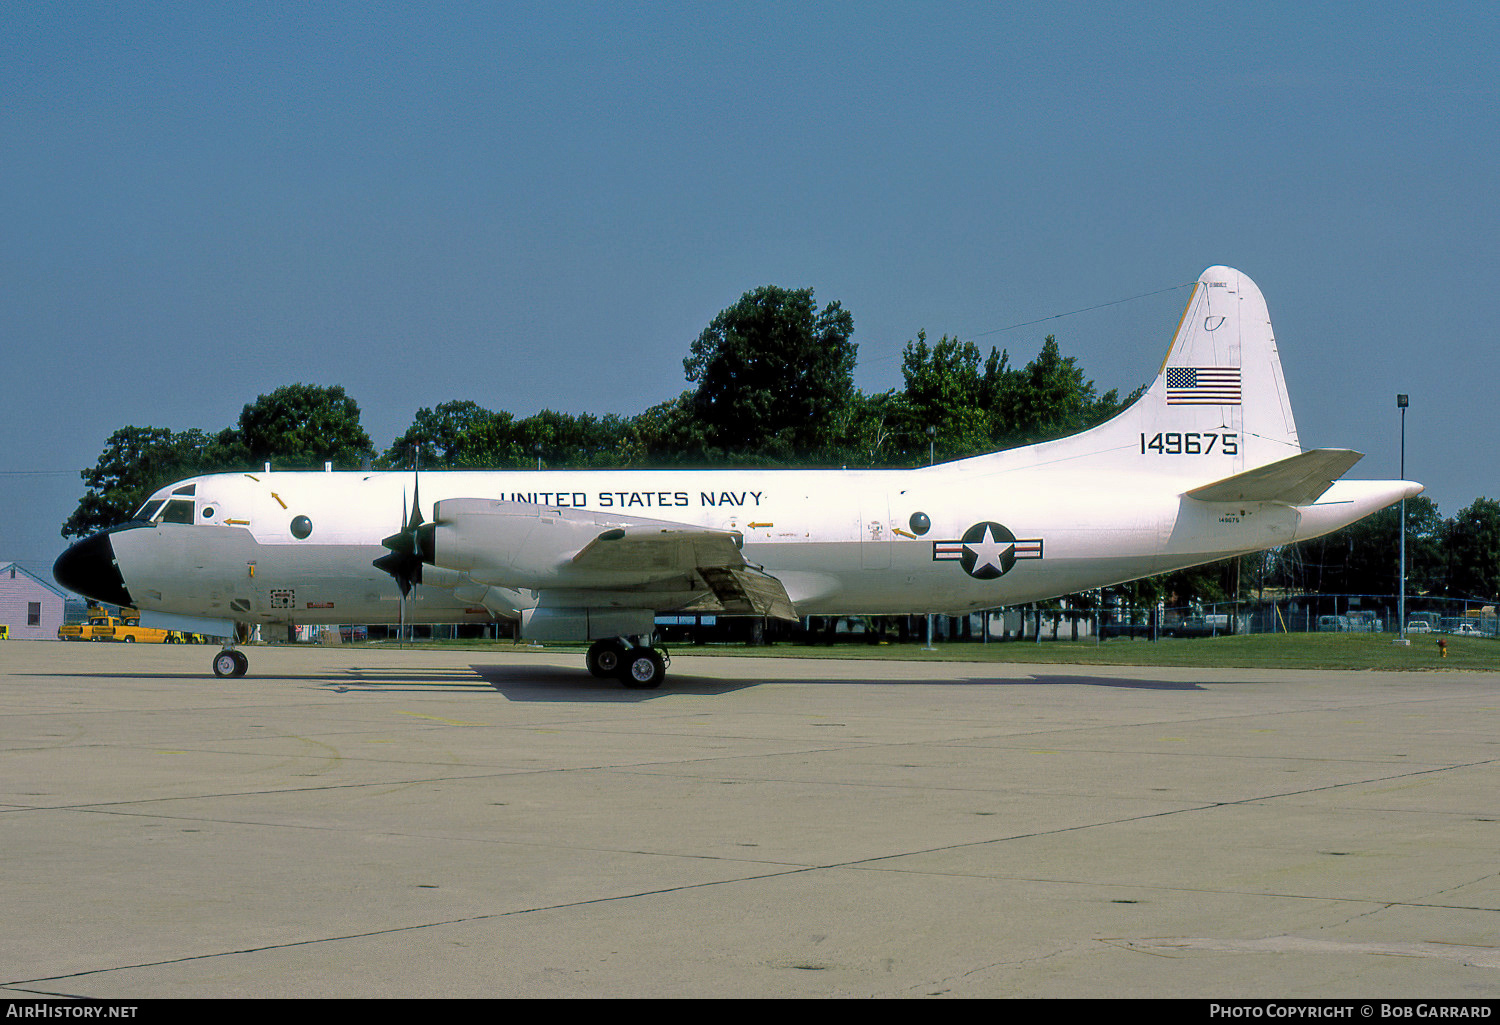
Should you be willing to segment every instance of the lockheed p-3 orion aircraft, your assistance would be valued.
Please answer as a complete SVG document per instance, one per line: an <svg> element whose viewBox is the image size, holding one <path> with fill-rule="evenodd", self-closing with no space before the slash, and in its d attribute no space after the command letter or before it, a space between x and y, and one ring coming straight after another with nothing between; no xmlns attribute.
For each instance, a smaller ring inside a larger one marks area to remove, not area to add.
<svg viewBox="0 0 1500 1025"><path fill-rule="evenodd" d="M241 676L249 663L234 643L235 624L517 623L522 639L589 642L588 669L638 689L660 686L667 661L652 639L659 614L747 615L795 620L800 616L966 612L1032 602L1254 552L1331 532L1422 490L1417 482L1339 480L1362 456L1347 449L1301 449L1265 301L1250 278L1228 267L1211 267L1197 281L1159 374L1137 401L1105 424L1060 440L908 470L702 470L239 472L199 476L161 489L127 522L72 545L53 567L58 583L91 599L139 608L143 625L229 637L211 665L218 676Z"/></svg>

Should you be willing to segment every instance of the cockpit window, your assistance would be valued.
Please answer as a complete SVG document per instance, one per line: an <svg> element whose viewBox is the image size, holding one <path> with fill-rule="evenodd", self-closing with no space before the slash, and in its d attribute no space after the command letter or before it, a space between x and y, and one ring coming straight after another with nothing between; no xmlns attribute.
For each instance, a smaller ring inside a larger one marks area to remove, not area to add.
<svg viewBox="0 0 1500 1025"><path fill-rule="evenodd" d="M194 502L189 499L174 499L166 503L165 509L162 514L160 522L169 523L192 524L194 520Z"/></svg>
<svg viewBox="0 0 1500 1025"><path fill-rule="evenodd" d="M139 521L150 521L163 504L163 500L154 499L147 502L143 506L136 514L134 518Z"/></svg>
<svg viewBox="0 0 1500 1025"><path fill-rule="evenodd" d="M179 495L186 496L191 496L195 494L196 483L185 485L174 489L172 493L175 496Z"/></svg>

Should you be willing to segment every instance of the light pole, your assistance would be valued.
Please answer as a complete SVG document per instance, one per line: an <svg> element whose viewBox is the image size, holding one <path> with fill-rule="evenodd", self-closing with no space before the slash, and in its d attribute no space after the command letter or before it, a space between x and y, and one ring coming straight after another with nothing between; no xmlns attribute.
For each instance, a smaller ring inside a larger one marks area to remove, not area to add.
<svg viewBox="0 0 1500 1025"><path fill-rule="evenodd" d="M929 612L926 616L926 646L921 650L930 651L935 651L932 628L933 624L933 615ZM929 438L929 466L935 465L935 437L936 431L935 426L929 425L926 429L926 433Z"/></svg>
<svg viewBox="0 0 1500 1025"><path fill-rule="evenodd" d="M1398 637L1394 643L1398 645L1409 645L1410 641L1406 636L1405 585L1406 500L1403 494L1400 505L1400 518L1398 619ZM1404 481L1405 416L1408 405L1408 394L1398 393L1396 398L1401 417L1400 462L1400 479Z"/></svg>

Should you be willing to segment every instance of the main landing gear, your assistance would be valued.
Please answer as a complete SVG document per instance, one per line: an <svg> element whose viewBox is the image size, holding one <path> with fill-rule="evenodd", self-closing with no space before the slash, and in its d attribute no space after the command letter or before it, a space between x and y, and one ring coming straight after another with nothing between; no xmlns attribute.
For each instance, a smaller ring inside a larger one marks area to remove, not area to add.
<svg viewBox="0 0 1500 1025"><path fill-rule="evenodd" d="M215 655L212 661L212 669L217 677L239 677L244 676L248 668L248 658L238 649L226 648Z"/></svg>
<svg viewBox="0 0 1500 1025"><path fill-rule="evenodd" d="M586 665L593 676L600 678L618 677L627 689L656 689L662 682L671 659L663 649L649 645L644 637L637 643L624 638L613 638L598 641L591 645L586 656Z"/></svg>

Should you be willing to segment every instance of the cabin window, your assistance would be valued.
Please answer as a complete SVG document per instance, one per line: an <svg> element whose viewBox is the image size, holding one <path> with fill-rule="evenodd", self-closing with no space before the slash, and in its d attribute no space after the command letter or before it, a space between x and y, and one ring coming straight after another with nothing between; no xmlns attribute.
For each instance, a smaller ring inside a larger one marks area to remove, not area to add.
<svg viewBox="0 0 1500 1025"><path fill-rule="evenodd" d="M160 522L167 523L192 524L194 520L194 501L185 499L174 499L166 503Z"/></svg>
<svg viewBox="0 0 1500 1025"><path fill-rule="evenodd" d="M312 521L306 515L299 515L292 520L290 525L291 533L298 539L306 539L311 533L313 528Z"/></svg>
<svg viewBox="0 0 1500 1025"><path fill-rule="evenodd" d="M931 524L930 519L927 514L920 512L916 512L911 515L909 522L912 533L920 536L924 535L930 530Z"/></svg>

